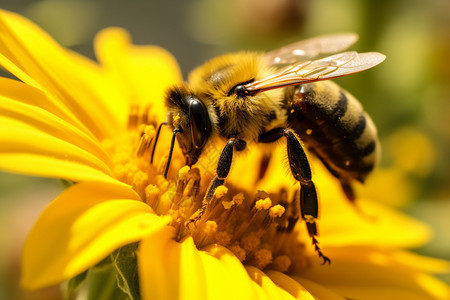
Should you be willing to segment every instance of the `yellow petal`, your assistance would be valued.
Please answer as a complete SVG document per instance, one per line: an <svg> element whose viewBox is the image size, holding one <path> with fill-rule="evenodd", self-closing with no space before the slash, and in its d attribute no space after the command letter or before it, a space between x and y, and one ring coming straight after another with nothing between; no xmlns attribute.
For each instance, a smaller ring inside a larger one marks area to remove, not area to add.
<svg viewBox="0 0 450 300"><path fill-rule="evenodd" d="M143 240L139 245L138 266L141 293L142 299L146 300L155 299L179 299L180 291L180 282L182 278L179 270L180 260L180 245L173 240L175 237L175 228L170 227L167 227Z"/></svg>
<svg viewBox="0 0 450 300"><path fill-rule="evenodd" d="M116 81L125 84L125 88L129 93L128 98L130 103L144 106L151 103L152 107L152 113L155 113L160 120L165 120L165 111L163 98L165 93L165 89L173 84L181 81L182 77L177 63L173 56L165 50L159 47L153 46L138 46L132 45L128 33L122 29L118 28L109 28L100 32L97 36L95 41L97 57L107 71L117 78Z"/></svg>
<svg viewBox="0 0 450 300"><path fill-rule="evenodd" d="M335 247L337 248L327 248L327 253L333 261L330 266L315 266L301 272L292 277L295 279L304 278L327 287L331 290L347 298L356 299L449 299L450 293L448 286L437 280L421 272L416 268L406 265L402 262L396 261L396 256L391 253L378 250L371 248Z"/></svg>
<svg viewBox="0 0 450 300"><path fill-rule="evenodd" d="M41 90L46 93L47 97L59 102L66 107L87 127L100 139L108 137L114 138L119 130L123 130L127 115L127 105L114 84L109 77L103 76L99 67L89 60L81 58L59 46L56 42L38 27L20 16L1 10L0 15L0 64L17 77L26 83Z"/></svg>
<svg viewBox="0 0 450 300"><path fill-rule="evenodd" d="M310 280L304 279L306 278L295 277L295 279L291 277L288 277L300 284L306 289L315 297L314 299L338 300L346 300L345 298L338 294L325 287ZM273 280L277 282L278 283L274 277ZM271 279L272 277L270 273Z"/></svg>
<svg viewBox="0 0 450 300"><path fill-rule="evenodd" d="M78 274L99 262L114 250L127 244L138 241L146 236L159 231L169 222L168 218L159 217L154 214L149 206L138 200L138 196L129 188L117 185L92 183L82 183L73 186L64 192L49 205L41 215L30 233L24 245L22 273L22 285L27 288L33 289L57 283L68 279Z"/></svg>
<svg viewBox="0 0 450 300"><path fill-rule="evenodd" d="M301 284L293 279L287 275L277 271L267 271L266 273L269 278L278 286L286 291L290 294L296 299L312 300L316 299L309 290L305 289ZM334 298L317 297L320 299L332 299Z"/></svg>
<svg viewBox="0 0 450 300"><path fill-rule="evenodd" d="M385 205L364 199L360 199L357 203L357 207L351 206L345 199L341 200L337 199L334 205L330 203L332 209L323 206L329 203L323 204L322 215L319 225L321 232L320 243L325 246L354 245L368 245L394 247L416 247L421 246L427 242L431 236L431 229L426 224L390 208Z"/></svg>
<svg viewBox="0 0 450 300"><path fill-rule="evenodd" d="M184 279L180 281L180 299L208 299L208 291L209 287L204 288L207 283L207 279L206 277L212 275L207 273L203 266L201 255L195 246L192 238L189 238L180 244L180 276Z"/></svg>
<svg viewBox="0 0 450 300"><path fill-rule="evenodd" d="M103 134L103 136L113 140L118 137L121 132L126 129L128 123L130 106L127 100L127 95L122 88L120 83L116 81L117 78L112 77L91 60L74 52L69 52L70 60L79 67L76 74L72 72L74 78L67 78L67 82L64 82L65 87L71 94L75 102L80 104L75 108L81 110L80 116L83 121L86 117L96 125ZM79 89L78 93L74 94L72 82L79 82L78 87L74 87ZM68 71L64 69L61 71Z"/></svg>
<svg viewBox="0 0 450 300"><path fill-rule="evenodd" d="M216 246L209 247L203 251L197 250L191 237L180 243L174 241L175 232L169 228L142 241L139 250L139 267L141 291L143 299L253 299L257 299L257 296L264 293L259 293L255 290L256 286L238 259L230 252L224 248Z"/></svg>
<svg viewBox="0 0 450 300"><path fill-rule="evenodd" d="M265 295L263 291L257 289L264 289L253 282L241 262L237 259L235 255L227 249L221 246L215 245L211 245L199 252L201 257L203 266L205 270L208 299L257 299L257 296Z"/></svg>
<svg viewBox="0 0 450 300"><path fill-rule="evenodd" d="M91 181L114 182L120 183L112 177L112 172L108 165L103 161L94 155L76 146L69 142L59 139L52 135L17 120L4 117L0 117L0 168L3 170L25 174L50 177L62 178L77 182L82 181Z"/></svg>
<svg viewBox="0 0 450 300"><path fill-rule="evenodd" d="M344 194L338 180L334 178L318 159L310 154L309 158L313 172L313 177L317 190L319 201L319 240L322 246L370 245L392 247L418 247L426 243L431 238L431 231L429 226L387 206L368 199L357 199L356 204L351 204ZM273 152L266 176L257 185L257 189L262 189L268 192L279 193L281 187L286 188L291 196L299 187L289 174L289 167L283 164L283 159L286 155L286 150L281 144ZM305 224L299 223L300 228L304 228ZM245 164L249 159L241 159ZM235 179L233 183L240 184ZM234 178L240 179L239 175Z"/></svg>
<svg viewBox="0 0 450 300"><path fill-rule="evenodd" d="M448 273L450 270L450 262L435 258L422 256L411 252L405 251L395 251L389 255L393 256L394 260L398 262L428 273Z"/></svg>
<svg viewBox="0 0 450 300"><path fill-rule="evenodd" d="M22 103L24 99L22 98L20 102L16 100L19 95L15 95L15 98L6 97L3 96L0 90L0 115L20 122L27 127L33 128L37 131L45 132L54 137L65 141L87 151L110 166L109 157L100 147L99 142L70 124L42 108L32 105ZM22 84L25 90L29 87ZM17 136L18 139L24 139L20 136ZM2 128L2 130L10 130L7 128Z"/></svg>
<svg viewBox="0 0 450 300"><path fill-rule="evenodd" d="M51 113L72 125L76 127L87 135L94 137L92 133L82 124L70 110L59 101L40 90L17 80L0 77L0 85L1 87L0 94L6 98L12 99L27 104L39 107Z"/></svg>
<svg viewBox="0 0 450 300"><path fill-rule="evenodd" d="M280 285L275 282L266 274L257 268L252 266L246 266L246 269L255 286L255 289L259 294L257 299L288 299L315 300L306 290L304 293L296 293L292 291L287 290L284 286ZM300 286L297 282L297 286Z"/></svg>

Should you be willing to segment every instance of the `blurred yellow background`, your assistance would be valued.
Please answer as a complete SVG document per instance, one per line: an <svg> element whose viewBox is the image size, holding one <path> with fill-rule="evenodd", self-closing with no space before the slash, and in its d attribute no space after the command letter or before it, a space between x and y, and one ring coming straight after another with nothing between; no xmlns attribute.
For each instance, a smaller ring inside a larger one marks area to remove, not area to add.
<svg viewBox="0 0 450 300"><path fill-rule="evenodd" d="M185 76L192 69L206 60L220 54L236 50L270 50L291 42L318 35L336 32L357 32L361 40L352 48L359 51L377 51L386 55L387 59L383 64L369 71L336 80L358 98L377 124L383 148L383 157L379 170L369 179L365 188L358 189L360 194L395 206L431 225L436 233L433 240L423 248L417 249L418 253L450 260L450 157L450 0L399 0L395 1L347 0L181 0L174 1L154 0L119 1L115 0L43 0L39 1L3 0L0 8L20 13L38 24L63 45L93 59L92 39L97 31L109 26L119 26L129 30L136 44L156 44L168 49L177 58ZM28 230L44 206L62 190L63 186L56 180L33 178L0 172L0 299L59 299L53 288L33 294L20 292L17 287L21 246ZM445 281L450 282L450 276L441 276Z"/></svg>

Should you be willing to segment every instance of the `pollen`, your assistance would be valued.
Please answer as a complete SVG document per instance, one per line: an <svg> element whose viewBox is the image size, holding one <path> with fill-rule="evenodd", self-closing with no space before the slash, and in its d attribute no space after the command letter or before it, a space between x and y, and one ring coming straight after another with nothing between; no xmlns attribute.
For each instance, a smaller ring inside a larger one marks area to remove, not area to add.
<svg viewBox="0 0 450 300"><path fill-rule="evenodd" d="M146 203L150 205L151 206L153 206L158 203L157 202L160 192L159 188L156 185L150 184L145 188L145 193Z"/></svg>
<svg viewBox="0 0 450 300"><path fill-rule="evenodd" d="M215 242L216 243L223 246L229 246L231 241L231 237L227 232L221 231L219 231L214 234Z"/></svg>
<svg viewBox="0 0 450 300"><path fill-rule="evenodd" d="M220 186L215 190L214 195L216 198L222 198L227 194L228 190L225 186L221 185L223 186Z"/></svg>
<svg viewBox="0 0 450 300"><path fill-rule="evenodd" d="M163 215L167 214L172 205L172 200L170 196L171 193L169 192L165 192L160 198L160 200L155 210L157 214Z"/></svg>
<svg viewBox="0 0 450 300"><path fill-rule="evenodd" d="M259 236L255 234L251 234L245 237L241 240L241 247L247 251L253 251L257 249L257 248L261 243L260 236Z"/></svg>
<svg viewBox="0 0 450 300"><path fill-rule="evenodd" d="M232 200L233 200L234 203L236 203L236 205L241 205L243 202L245 198L243 193L242 192L240 193L235 195Z"/></svg>
<svg viewBox="0 0 450 300"><path fill-rule="evenodd" d="M254 252L252 259L252 264L256 266L257 268L262 269L263 269L272 262L272 252L268 249L263 249L265 248L261 249L260 249Z"/></svg>
<svg viewBox="0 0 450 300"><path fill-rule="evenodd" d="M146 153L150 146L156 134L153 126L148 126L148 125L143 127L142 134L141 138L140 138L136 153L136 156L140 157L144 155Z"/></svg>
<svg viewBox="0 0 450 300"><path fill-rule="evenodd" d="M234 244L229 247L229 250L233 252L234 254L241 262L245 260L246 258L246 254L247 252L242 248L238 245Z"/></svg>
<svg viewBox="0 0 450 300"><path fill-rule="evenodd" d="M304 218L307 223L314 224L316 220L316 218L315 218L311 215L305 215Z"/></svg>
<svg viewBox="0 0 450 300"><path fill-rule="evenodd" d="M186 180L188 179L188 175L190 168L189 166L185 166L183 167L179 170L178 177L179 175L179 180Z"/></svg>
<svg viewBox="0 0 450 300"><path fill-rule="evenodd" d="M274 218L276 217L280 217L284 214L285 210L285 208L279 204L274 206L269 209L269 215Z"/></svg>
<svg viewBox="0 0 450 300"><path fill-rule="evenodd" d="M225 210L228 210L232 208L232 206L236 205L235 204L235 202L233 201L222 201L222 204Z"/></svg>
<svg viewBox="0 0 450 300"><path fill-rule="evenodd" d="M272 202L270 198L268 196L267 198L259 200L255 203L255 209L260 210L267 210L271 208L272 204Z"/></svg>
<svg viewBox="0 0 450 300"><path fill-rule="evenodd" d="M206 234L212 234L216 233L217 229L217 223L213 221L208 221L204 223L202 227L203 227L202 229L205 233Z"/></svg>
<svg viewBox="0 0 450 300"><path fill-rule="evenodd" d="M104 141L103 145L110 155L115 177L133 188L143 201L158 215L171 216L169 225L176 229L175 241L182 241L186 236L191 236L198 249L214 244L226 247L245 265L251 265L261 269L269 268L283 272L291 271L309 265L306 254L310 253L304 244L298 245L298 232L294 229L299 209L295 201L291 202L283 195L287 192L274 193L270 194L262 190L254 190L250 187L246 189L236 189L227 178L224 185L217 187L209 203L203 202L211 179L211 168L215 168L218 157L216 152L209 160L215 162L213 166L206 164L197 164L190 167L184 165L186 159L176 144L167 178L163 176L167 160L167 151L171 141L171 134L166 134L163 126L155 148L156 133L155 126L148 124L159 124L155 121L149 122L150 114L139 115L142 111L136 107L131 117L128 133L120 144L115 141ZM315 222L314 216L307 216L306 222ZM180 116L174 115L173 119L179 122ZM156 149L153 157L152 151Z"/></svg>
<svg viewBox="0 0 450 300"><path fill-rule="evenodd" d="M177 115L173 116L172 120L173 124L174 127L178 127L180 125L180 121L181 117L180 114L175 114Z"/></svg>
<svg viewBox="0 0 450 300"><path fill-rule="evenodd" d="M275 258L272 263L272 268L278 271L283 272L287 272L292 263L290 258L286 255L282 255L275 257Z"/></svg>
<svg viewBox="0 0 450 300"><path fill-rule="evenodd" d="M140 190L145 190L145 189L148 184L148 175L142 171L140 170L138 170L133 176L133 186L135 186L137 190L142 191Z"/></svg>

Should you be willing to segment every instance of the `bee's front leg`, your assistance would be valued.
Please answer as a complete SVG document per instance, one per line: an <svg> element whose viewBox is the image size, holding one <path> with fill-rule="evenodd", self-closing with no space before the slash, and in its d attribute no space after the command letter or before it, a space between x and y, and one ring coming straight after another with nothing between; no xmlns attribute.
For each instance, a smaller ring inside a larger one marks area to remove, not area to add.
<svg viewBox="0 0 450 300"><path fill-rule="evenodd" d="M260 135L259 142L264 143L270 143L275 141L284 136L287 140L287 151L290 169L293 176L300 184L300 207L303 220L305 221L308 233L311 238L316 251L323 260L323 263L330 263L330 259L324 255L318 245L317 236L318 235L316 222L318 217L318 201L316 189L312 179L311 169L306 155L297 137L292 130L285 128L276 128Z"/></svg>
<svg viewBox="0 0 450 300"><path fill-rule="evenodd" d="M246 142L243 140L234 138L230 138L221 153L216 170L216 175L209 185L208 190L202 202L202 205L199 211L196 212L194 217L191 217L185 224L186 227L191 223L198 221L202 216L205 212L210 202L214 195L215 190L220 186L224 184L225 179L230 171L233 157L233 150L239 151L243 150L246 146Z"/></svg>

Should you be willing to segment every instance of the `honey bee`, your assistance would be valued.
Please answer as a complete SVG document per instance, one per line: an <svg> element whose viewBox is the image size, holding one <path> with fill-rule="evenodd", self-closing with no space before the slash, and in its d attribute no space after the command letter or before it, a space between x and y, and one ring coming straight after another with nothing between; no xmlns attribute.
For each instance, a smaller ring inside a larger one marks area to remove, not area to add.
<svg viewBox="0 0 450 300"><path fill-rule="evenodd" d="M297 42L267 53L245 52L224 55L213 59L191 72L188 82L170 88L166 94L167 122L163 123L174 130L169 155L164 174L166 178L176 138L189 166L196 164L206 145L217 137L222 138L225 144L218 161L215 176L209 186L200 210L188 223L198 220L206 209L217 187L223 185L232 165L233 153L244 150L249 143L272 143L284 137L287 142L287 154L290 170L300 186L299 199L301 215L318 253L324 262L331 262L319 249L317 239L318 232L316 223L319 212L317 194L307 156L300 141L323 162L327 168L340 182L347 197L353 202L354 194L350 184L352 180L363 182L377 163L380 148L375 127L370 117L355 98L336 84L325 80L344 76L369 69L382 62L386 57L378 52L358 53L354 51L342 52L357 40L357 34L345 33L317 37ZM337 52L341 53L322 57Z"/></svg>

